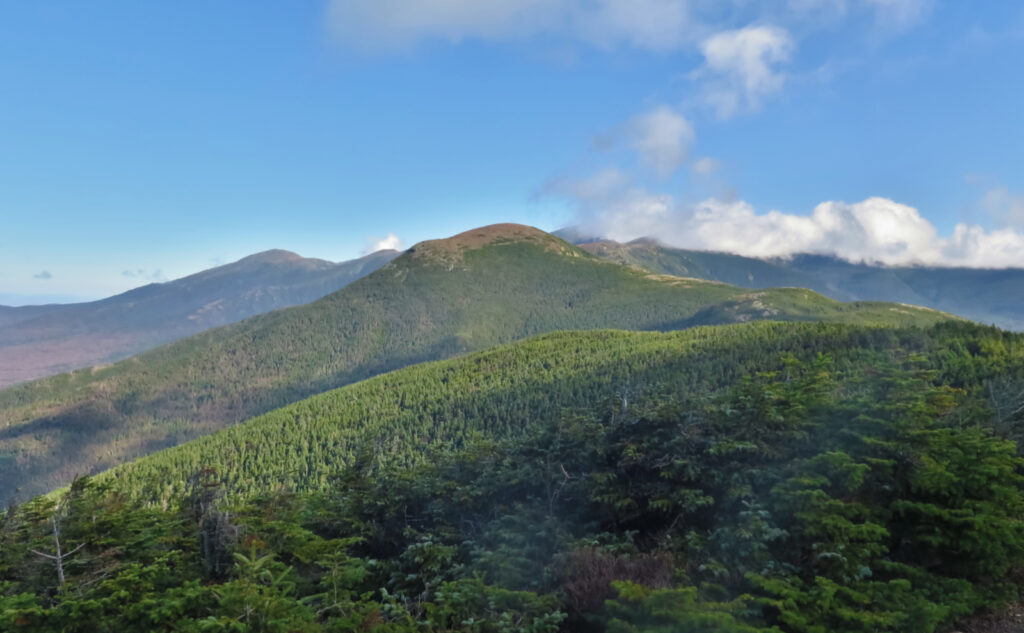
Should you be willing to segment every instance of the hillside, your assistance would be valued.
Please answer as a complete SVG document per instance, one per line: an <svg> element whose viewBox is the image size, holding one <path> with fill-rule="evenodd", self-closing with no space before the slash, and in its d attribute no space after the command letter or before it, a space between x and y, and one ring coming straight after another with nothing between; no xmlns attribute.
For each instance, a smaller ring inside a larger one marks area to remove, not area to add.
<svg viewBox="0 0 1024 633"><path fill-rule="evenodd" d="M0 328L8 326L47 314L56 313L65 308L69 304L46 304L44 305L37 305L13 307L0 305Z"/></svg>
<svg viewBox="0 0 1024 633"><path fill-rule="evenodd" d="M449 357L553 330L607 328L639 330L673 330L698 325L768 319L924 325L951 317L930 310L879 303L842 304L808 291L792 289L752 291L719 283L652 274L606 262L539 230L515 225L496 225L417 245L381 269L314 303L267 314L209 331L104 368L79 371L0 391L0 498L48 490L82 473L97 472L129 459L174 445L317 393L413 363Z"/></svg>
<svg viewBox="0 0 1024 633"><path fill-rule="evenodd" d="M16 383L93 365L112 362L190 335L276 309L307 303L337 290L384 265L398 254L394 251L380 251L355 260L338 263L301 257L288 251L275 250L256 254L235 262L169 282L151 284L102 300L88 303L21 307L13 308L0 306L0 388Z"/></svg>
<svg viewBox="0 0 1024 633"><path fill-rule="evenodd" d="M1015 630L1024 554L1024 463L1018 448L1024 436L1024 336L953 321L923 329L775 322L665 332L557 332L455 359L406 368L317 396L27 503L0 523L0 626L55 631L328 631L528 633L638 633L651 631L741 633L882 633ZM62 591L55 591L55 566L31 551L51 552L53 521L59 520L65 546L78 548Z"/></svg>
<svg viewBox="0 0 1024 633"><path fill-rule="evenodd" d="M610 398L630 400L648 392L669 389L693 394L716 391L760 371L772 370L780 357L788 355L808 363L824 353L845 367L867 367L888 350L899 350L899 354L927 354L931 364L956 373L965 361L984 364L985 352L976 361L961 339L984 341L990 348L1013 358L1013 377L1024 368L1024 338L977 326L953 324L930 330L882 328L818 323L792 324L769 322L725 327L702 327L676 332L632 332L608 330L551 333L458 358L412 366L320 394L216 433L135 461L107 473L121 489L148 502L172 504L183 496L190 476L207 468L217 469L220 482L229 493L262 494L283 485L298 492L329 489L331 478L350 463L358 447L374 443L382 465L407 466L420 462L428 450L459 445L476 433L488 438L514 437L535 424L542 426L559 417L563 411ZM956 377L957 384L979 389L977 374Z"/></svg>
<svg viewBox="0 0 1024 633"><path fill-rule="evenodd" d="M695 277L753 288L787 286L807 288L839 301L875 300L926 306L1011 330L1024 331L1024 269L985 269L912 266L902 267L851 263L834 257L818 255L798 255L791 258L758 259L725 253L686 250L664 246L651 239L641 239L625 244L604 240L594 240L579 244L581 248L603 259L640 267L658 273Z"/></svg>

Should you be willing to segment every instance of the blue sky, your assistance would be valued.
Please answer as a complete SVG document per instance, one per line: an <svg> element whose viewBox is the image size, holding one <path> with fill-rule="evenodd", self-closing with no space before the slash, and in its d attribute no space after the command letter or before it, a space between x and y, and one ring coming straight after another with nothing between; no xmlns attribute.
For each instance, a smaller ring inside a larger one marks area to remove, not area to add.
<svg viewBox="0 0 1024 633"><path fill-rule="evenodd" d="M993 266L1024 265L1024 81L1024 6L1015 1L949 2L922 0L418 0L163 3L83 2L0 2L0 303L109 295L154 280L171 279L273 247L338 261L358 256L380 242L410 244L499 221L523 222L551 230L573 223L620 240L651 233L675 245L769 256L812 250L868 261Z"/></svg>

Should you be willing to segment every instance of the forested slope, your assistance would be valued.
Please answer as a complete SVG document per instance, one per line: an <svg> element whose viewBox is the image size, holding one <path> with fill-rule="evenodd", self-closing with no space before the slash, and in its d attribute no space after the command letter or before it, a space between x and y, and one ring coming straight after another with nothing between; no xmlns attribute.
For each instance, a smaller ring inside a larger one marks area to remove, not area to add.
<svg viewBox="0 0 1024 633"><path fill-rule="evenodd" d="M952 324L927 330L770 322L740 326L699 328L667 333L610 331L556 332L460 358L408 367L312 397L225 430L129 463L108 473L128 495L165 505L180 497L193 473L214 467L226 491L245 495L273 490L282 485L300 492L325 488L334 474L349 464L358 447L374 444L383 464L404 466L421 461L429 447L458 445L474 434L495 438L515 436L533 424L546 424L571 408L610 398L628 399L655 389L691 394L710 393L775 364L786 353L807 362L824 353L845 370L868 372L874 363L883 364L891 354L924 354L921 361L947 372L944 381L976 391L980 397L998 379L1010 380L1024 361L1024 338L992 330ZM974 367L985 359L990 346L998 360L980 370ZM996 373L1010 361L1014 369L1007 375ZM1024 384L1019 397L1024 406Z"/></svg>
<svg viewBox="0 0 1024 633"><path fill-rule="evenodd" d="M107 367L77 371L0 392L0 500L49 490L79 474L97 472L137 456L180 443L316 393L413 363L449 357L553 330L603 328L670 330L697 325L766 319L895 324L926 324L949 318L946 314L907 306L875 303L842 304L808 291L792 289L750 291L732 286L650 273L602 261L544 232L517 225L497 225L418 245L378 271L317 302L264 315L201 334Z"/></svg>
<svg viewBox="0 0 1024 633"><path fill-rule="evenodd" d="M1024 337L964 323L897 329L828 324L762 323L668 333L560 332L452 360L411 367L324 394L25 504L0 520L0 629L47 631L323 631L527 633L892 633L964 630L1013 631L1024 553ZM62 586L52 559L55 525L69 554Z"/></svg>

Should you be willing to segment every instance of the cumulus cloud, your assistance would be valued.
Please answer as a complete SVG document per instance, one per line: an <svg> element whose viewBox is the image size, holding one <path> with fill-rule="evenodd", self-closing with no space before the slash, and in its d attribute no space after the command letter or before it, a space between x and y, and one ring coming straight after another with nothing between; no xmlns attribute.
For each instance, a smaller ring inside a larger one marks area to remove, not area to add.
<svg viewBox="0 0 1024 633"><path fill-rule="evenodd" d="M668 176L681 166L689 157L690 149L695 137L693 127L682 114L667 106L659 106L646 113L633 117L626 126L630 145L642 162L661 176Z"/></svg>
<svg viewBox="0 0 1024 633"><path fill-rule="evenodd" d="M610 48L622 45L657 51L674 51L693 39L695 26L690 14L690 0L415 0L332 0L328 6L327 21L329 30L343 44L370 52L402 50L430 40L457 43L469 39L489 41L513 41L544 35L566 37L577 42L600 48Z"/></svg>
<svg viewBox="0 0 1024 633"><path fill-rule="evenodd" d="M879 196L855 203L829 201L820 203L809 214L801 215L773 210L761 213L742 200L727 201L713 198L695 203L682 203L670 195L651 192L632 183L623 173L609 169L585 180L554 183L546 191L570 199L577 207L580 230L620 241L652 236L666 244L683 248L722 251L757 257L785 257L800 253L830 254L849 261L901 265L921 264L978 267L1019 267L1024 259L1024 235L1008 228L991 231L961 223L945 238L914 208Z"/></svg>
<svg viewBox="0 0 1024 633"><path fill-rule="evenodd" d="M33 275L33 279L45 280L53 279L53 275L49 271L43 270L38 273Z"/></svg>
<svg viewBox="0 0 1024 633"><path fill-rule="evenodd" d="M777 67L789 61L795 48L794 40L784 28L769 26L751 26L740 29L720 32L704 40L700 46L705 59L704 65L694 73L692 77L705 79L703 98L716 112L720 118L728 118L740 112L758 110L764 98L781 91L786 77Z"/></svg>
<svg viewBox="0 0 1024 633"><path fill-rule="evenodd" d="M404 247L402 239L395 234L389 232L385 238L372 237L367 240L367 247L363 254L368 254L382 250L402 250Z"/></svg>

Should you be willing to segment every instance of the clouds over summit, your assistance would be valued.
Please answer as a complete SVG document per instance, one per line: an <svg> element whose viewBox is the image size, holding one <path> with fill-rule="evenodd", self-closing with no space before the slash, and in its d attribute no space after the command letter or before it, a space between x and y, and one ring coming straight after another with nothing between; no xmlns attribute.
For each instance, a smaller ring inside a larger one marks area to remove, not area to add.
<svg viewBox="0 0 1024 633"><path fill-rule="evenodd" d="M933 0L781 0L775 3L751 3L740 0L708 3L697 0L419 0L332 0L328 14L329 29L345 46L372 53L408 50L425 43L459 44L468 41L496 44L553 42L602 51L628 48L678 60L678 73L670 84L683 89L671 98L661 92L636 96L640 104L631 117L624 117L594 143L600 158L587 157L576 175L558 177L543 187L543 195L563 198L574 208L583 230L622 241L652 235L671 245L770 257L807 253L833 254L843 259L897 265L919 264L997 267L1021 265L1024 248L1024 199L1002 188L991 188L980 203L993 228L962 222L944 235L916 207L883 197L866 197L857 203L826 199L812 209L760 210L733 192L733 185L722 180L729 169L729 155L705 155L691 162L701 130L734 123L732 119L756 116L766 104L834 60L809 57L821 50L820 36L841 23L859 25L866 41L880 34L902 34L931 15Z"/></svg>
<svg viewBox="0 0 1024 633"><path fill-rule="evenodd" d="M374 237L367 238L367 245L363 252L364 256L382 250L404 250L404 245L403 240L393 232L389 232L384 238Z"/></svg>
<svg viewBox="0 0 1024 633"><path fill-rule="evenodd" d="M1020 267L1024 244L1024 235L1011 229L986 230L978 225L958 224L950 236L940 236L935 226L914 207L876 196L857 203L830 201L820 203L807 215L774 210L759 212L746 201L711 198L687 204L668 194L652 192L632 182L624 173L608 169L588 179L560 183L549 188L549 192L570 199L577 209L577 221L582 231L623 242L642 237L654 237L668 245L683 248L729 252L754 257L785 257L802 253L829 254L849 261L898 265L932 265L978 267Z"/></svg>

